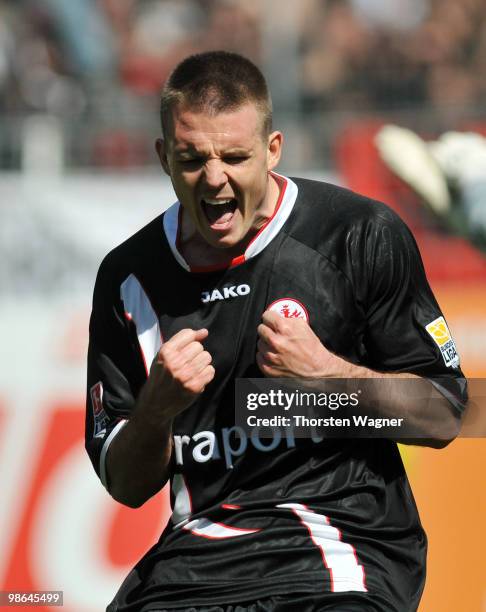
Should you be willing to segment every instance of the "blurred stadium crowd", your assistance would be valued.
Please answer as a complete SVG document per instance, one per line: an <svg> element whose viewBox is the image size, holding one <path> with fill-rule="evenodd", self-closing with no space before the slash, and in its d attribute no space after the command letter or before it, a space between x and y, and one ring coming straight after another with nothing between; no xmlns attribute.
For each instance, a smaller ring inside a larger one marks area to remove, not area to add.
<svg viewBox="0 0 486 612"><path fill-rule="evenodd" d="M312 148L316 124L337 127L341 122L329 119L347 114L424 112L438 130L462 120L465 114L477 116L486 96L486 82L483 77L486 62L486 3L482 0L302 0L298 2L269 0L0 0L0 168L16 168L20 166L23 117L39 114L52 116L61 124L68 166L128 167L156 163L148 136L158 129L156 118L157 98L168 72L182 56L203 50L219 48L241 52L260 64L278 88L278 112L301 120L300 125L309 131L308 143L300 149L305 162L313 158L320 164L319 154ZM322 136L323 140L333 135L327 131Z"/></svg>

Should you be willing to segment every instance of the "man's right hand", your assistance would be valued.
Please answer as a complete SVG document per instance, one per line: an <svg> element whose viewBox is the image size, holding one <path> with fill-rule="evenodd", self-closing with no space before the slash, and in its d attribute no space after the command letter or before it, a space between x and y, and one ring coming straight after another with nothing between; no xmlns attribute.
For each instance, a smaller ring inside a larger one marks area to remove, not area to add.
<svg viewBox="0 0 486 612"><path fill-rule="evenodd" d="M215 371L211 363L211 355L203 348L202 341L209 335L206 329L194 330L184 328L163 345L152 364L149 376L139 395L137 402L130 419L110 445L107 455L107 469L110 493L117 500L131 507L138 507L161 488L169 477L169 467L172 449L172 422L177 415L190 406L205 387L214 377Z"/></svg>
<svg viewBox="0 0 486 612"><path fill-rule="evenodd" d="M208 329L193 330L189 329L182 329L163 345L153 361L148 379L142 390L138 401L139 415L154 425L170 422L180 413L193 403L197 396L204 391L205 386L214 378L215 372L214 368L211 364L213 358L203 347L202 342L208 335Z"/></svg>

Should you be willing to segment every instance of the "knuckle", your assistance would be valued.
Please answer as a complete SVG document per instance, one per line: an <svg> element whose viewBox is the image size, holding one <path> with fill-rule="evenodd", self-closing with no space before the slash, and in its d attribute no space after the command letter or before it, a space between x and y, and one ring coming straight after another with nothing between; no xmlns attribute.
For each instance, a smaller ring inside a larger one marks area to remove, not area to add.
<svg viewBox="0 0 486 612"><path fill-rule="evenodd" d="M200 383L194 380L192 381L186 385L185 389L187 394L191 396L195 396L199 394L200 393L201 385Z"/></svg>
<svg viewBox="0 0 486 612"><path fill-rule="evenodd" d="M163 345L159 352L159 355L161 359L164 363L170 360L171 358L174 354L173 347L168 343Z"/></svg>
<svg viewBox="0 0 486 612"><path fill-rule="evenodd" d="M268 353L267 358L268 362L275 365L279 365L281 362L280 356L274 353Z"/></svg>
<svg viewBox="0 0 486 612"><path fill-rule="evenodd" d="M269 366L264 362L263 362L259 364L259 367L261 371L263 374L268 376L270 374L271 370L270 366Z"/></svg>
<svg viewBox="0 0 486 612"><path fill-rule="evenodd" d="M185 387L187 381L182 371L178 371L171 373L173 379L176 384L182 387Z"/></svg>
<svg viewBox="0 0 486 612"><path fill-rule="evenodd" d="M183 369L181 366L180 359L176 358L167 360L165 363L165 368L171 376L178 379L183 373Z"/></svg>
<svg viewBox="0 0 486 612"><path fill-rule="evenodd" d="M161 373L167 375L172 378L173 378L175 373L175 369L172 364L168 361L167 360L163 360L157 364Z"/></svg>

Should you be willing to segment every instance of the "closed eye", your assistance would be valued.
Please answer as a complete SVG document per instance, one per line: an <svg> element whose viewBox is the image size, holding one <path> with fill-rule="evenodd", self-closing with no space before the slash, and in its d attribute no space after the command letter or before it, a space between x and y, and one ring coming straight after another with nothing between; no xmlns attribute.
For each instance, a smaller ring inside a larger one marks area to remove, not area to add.
<svg viewBox="0 0 486 612"><path fill-rule="evenodd" d="M203 160L199 158L183 158L185 159L181 159L177 160L177 163L187 165L195 165L202 164Z"/></svg>
<svg viewBox="0 0 486 612"><path fill-rule="evenodd" d="M223 162L233 165L240 164L246 161L249 158L246 156L233 156L229 157L225 157Z"/></svg>
<svg viewBox="0 0 486 612"><path fill-rule="evenodd" d="M203 158L185 158L176 159L177 163L181 164L185 166L194 167L204 164L206 160ZM248 160L250 156L235 156L231 156L223 157L222 160L225 163L231 165L236 165L241 164Z"/></svg>

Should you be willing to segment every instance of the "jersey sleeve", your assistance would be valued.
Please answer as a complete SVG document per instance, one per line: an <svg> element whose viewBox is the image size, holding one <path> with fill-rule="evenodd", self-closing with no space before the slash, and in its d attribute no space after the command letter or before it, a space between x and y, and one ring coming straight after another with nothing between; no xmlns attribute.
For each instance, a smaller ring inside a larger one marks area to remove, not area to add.
<svg viewBox="0 0 486 612"><path fill-rule="evenodd" d="M134 406L136 397L146 377L142 359L132 336L129 322L125 315L123 303L120 296L120 284L117 280L117 274L108 256L100 267L95 285L89 332L85 442L87 451L95 469L104 486L108 488L105 461L108 448L114 438L126 423Z"/></svg>
<svg viewBox="0 0 486 612"><path fill-rule="evenodd" d="M367 293L365 303L366 321L364 343L370 367L379 371L408 372L430 379L432 383L452 404L461 413L467 401L467 384L460 367L459 355L447 324L429 285L417 245L409 229L394 212L388 210L367 228L365 245L362 253L367 266Z"/></svg>

